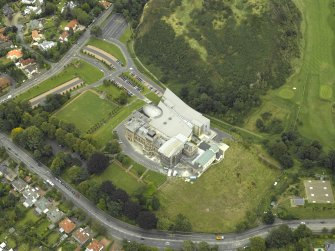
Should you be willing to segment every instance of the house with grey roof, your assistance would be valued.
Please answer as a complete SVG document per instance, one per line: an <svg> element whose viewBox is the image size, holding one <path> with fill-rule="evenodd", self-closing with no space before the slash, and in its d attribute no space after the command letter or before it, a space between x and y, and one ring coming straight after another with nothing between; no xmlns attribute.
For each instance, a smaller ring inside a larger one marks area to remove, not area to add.
<svg viewBox="0 0 335 251"><path fill-rule="evenodd" d="M33 19L35 20L31 20L28 24L28 29L33 30L42 30L44 28L43 25L42 21L40 20Z"/></svg>
<svg viewBox="0 0 335 251"><path fill-rule="evenodd" d="M53 205L44 197L43 197L39 199L35 202L35 211L39 214L41 215L42 213L46 214L49 210L49 208Z"/></svg>
<svg viewBox="0 0 335 251"><path fill-rule="evenodd" d="M11 184L13 187L15 191L22 192L28 185L25 181L19 178L17 179L15 179Z"/></svg>
<svg viewBox="0 0 335 251"><path fill-rule="evenodd" d="M11 17L12 16L14 12L12 8L7 4L6 3L3 7L3 12L4 16L9 17Z"/></svg>
<svg viewBox="0 0 335 251"><path fill-rule="evenodd" d="M57 208L51 208L46 214L48 219L53 223L55 224L56 223L60 221L65 215L64 213Z"/></svg>
<svg viewBox="0 0 335 251"><path fill-rule="evenodd" d="M17 173L13 170L9 168L6 164L0 164L0 175L4 176L8 181L12 182L17 177Z"/></svg>
<svg viewBox="0 0 335 251"><path fill-rule="evenodd" d="M325 250L328 251L335 251L335 244L334 243L326 242L325 245Z"/></svg>
<svg viewBox="0 0 335 251"><path fill-rule="evenodd" d="M22 194L25 199L25 202L24 200L23 205L27 208L32 207L37 200L40 196L38 192L39 192L39 190L36 186L36 188L33 188L29 186L27 186L23 192L22 193Z"/></svg>

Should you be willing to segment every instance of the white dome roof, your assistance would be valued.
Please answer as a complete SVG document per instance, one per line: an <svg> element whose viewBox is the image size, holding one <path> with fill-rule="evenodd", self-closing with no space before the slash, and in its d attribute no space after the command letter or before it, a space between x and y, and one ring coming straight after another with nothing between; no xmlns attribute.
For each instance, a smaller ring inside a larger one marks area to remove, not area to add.
<svg viewBox="0 0 335 251"><path fill-rule="evenodd" d="M145 106L144 105L143 110L144 114L151 118L155 118L160 116L162 114L162 110L158 107L154 105L149 104Z"/></svg>

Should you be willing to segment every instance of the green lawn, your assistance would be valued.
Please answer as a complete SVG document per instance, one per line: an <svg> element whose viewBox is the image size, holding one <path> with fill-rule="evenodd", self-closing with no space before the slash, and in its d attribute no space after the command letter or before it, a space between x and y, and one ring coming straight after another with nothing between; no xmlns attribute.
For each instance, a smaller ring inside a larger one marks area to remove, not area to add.
<svg viewBox="0 0 335 251"><path fill-rule="evenodd" d="M333 204L320 204L306 203L304 206L300 207L291 207L290 199L288 197L287 199L281 202L278 206L276 210L277 213L281 214L290 215L293 217L301 219L311 219L334 218L335 216L335 205Z"/></svg>
<svg viewBox="0 0 335 251"><path fill-rule="evenodd" d="M134 166L130 169L130 173L131 172L137 176L139 177L143 175L142 174L146 171L146 167L143 166L133 161L132 165Z"/></svg>
<svg viewBox="0 0 335 251"><path fill-rule="evenodd" d="M119 48L119 47L112 43L102 40L94 38L91 38L87 44L90 45L94 46L103 50L112 55L121 61L123 65L126 65L126 60L122 52Z"/></svg>
<svg viewBox="0 0 335 251"><path fill-rule="evenodd" d="M116 86L112 84L108 86L102 85L101 85L95 88L98 90L105 93L107 95L108 95L114 99L114 100L118 98L123 91L122 89L116 87Z"/></svg>
<svg viewBox="0 0 335 251"><path fill-rule="evenodd" d="M90 64L84 61L80 60L76 60L70 64L60 73L48 79L36 86L30 89L26 92L17 97L17 100L28 100L39 95L71 80L74 78L78 77L84 81L88 85L93 83L97 81L103 77L103 73L98 69L94 67Z"/></svg>
<svg viewBox="0 0 335 251"><path fill-rule="evenodd" d="M25 226L29 223L34 223L38 221L39 219L39 217L34 213L34 209L30 209L26 214L24 218L18 222L18 226L21 227Z"/></svg>
<svg viewBox="0 0 335 251"><path fill-rule="evenodd" d="M51 246L52 246L57 242L60 237L60 233L55 231L52 232L52 233L47 236L47 243Z"/></svg>
<svg viewBox="0 0 335 251"><path fill-rule="evenodd" d="M43 237L48 231L48 227L51 223L46 219L44 219L38 222L38 226L36 226L36 232L39 237Z"/></svg>
<svg viewBox="0 0 335 251"><path fill-rule="evenodd" d="M141 100L135 100L135 101L123 107L122 108L115 116L110 119L101 127L93 134L94 139L102 146L106 144L112 137L114 128L116 127L131 114L134 110L138 109L144 105L144 102Z"/></svg>
<svg viewBox="0 0 335 251"><path fill-rule="evenodd" d="M97 176L94 176L93 179L98 182L102 182L107 180L111 180L115 186L116 186L124 190L128 193L132 195L139 191L141 191L139 190L145 186L145 185L141 183L134 177L130 174L127 174L124 169L114 163L108 167L103 173Z"/></svg>
<svg viewBox="0 0 335 251"><path fill-rule="evenodd" d="M271 169L259 161L256 151L252 152L236 142L229 142L230 147L227 151L224 160L218 164L210 167L198 180L192 184L180 179L169 179L166 185L164 185L158 193L161 204L161 208L158 215L172 219L178 214L181 213L188 217L193 227L193 231L216 232L223 232L234 231L237 224L244 220L247 212L257 210L262 211L266 202L269 202L269 191L272 185L279 173L279 171Z"/></svg>
<svg viewBox="0 0 335 251"><path fill-rule="evenodd" d="M146 97L150 100L155 104L158 104L160 102L161 98L162 97L160 97L153 92L148 92L150 93L146 94Z"/></svg>
<svg viewBox="0 0 335 251"><path fill-rule="evenodd" d="M131 26L127 26L127 27L124 32L119 39L121 42L125 44L131 39L132 31L130 27Z"/></svg>
<svg viewBox="0 0 335 251"><path fill-rule="evenodd" d="M55 114L57 118L66 122L73 123L77 128L83 132L86 132L97 123L104 119L108 118L110 112L111 112L117 108L115 104L100 98L97 94L90 91L86 91L86 92L75 98Z"/></svg>
<svg viewBox="0 0 335 251"><path fill-rule="evenodd" d="M332 100L332 97L333 93L332 86L330 85L321 85L320 88L320 98L326 100Z"/></svg>
<svg viewBox="0 0 335 251"><path fill-rule="evenodd" d="M149 170L145 175L143 179L145 179L143 180L149 183L152 182L157 188L163 184L167 179L167 176L160 173Z"/></svg>
<svg viewBox="0 0 335 251"><path fill-rule="evenodd" d="M302 49L301 64L296 67L296 73L290 77L285 85L277 90L271 91L263 98L264 106L277 106L289 112L287 123L291 129L297 126L300 133L304 136L311 139L318 139L326 149L335 147L335 120L332 115L332 105L335 101L335 97L332 93L334 89L335 71L335 64L333 51L335 39L334 31L335 29L335 11L332 0L317 1L313 0L294 0L294 1L303 14L303 19L302 30L304 39ZM255 121L255 117L259 115L257 111L251 116Z"/></svg>

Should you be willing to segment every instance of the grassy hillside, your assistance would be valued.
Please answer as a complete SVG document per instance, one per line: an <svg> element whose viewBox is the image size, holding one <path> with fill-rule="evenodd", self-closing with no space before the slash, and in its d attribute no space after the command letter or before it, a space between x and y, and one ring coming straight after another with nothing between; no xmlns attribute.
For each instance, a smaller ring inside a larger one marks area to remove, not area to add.
<svg viewBox="0 0 335 251"><path fill-rule="evenodd" d="M152 0L146 6L141 24L135 40L135 51L142 61L165 83L187 101L190 105L199 110L219 117L223 116L231 122L241 122L250 109L260 104L260 95L270 88L282 86L291 73L291 63L292 59L299 56L299 41L300 13L291 0L210 0L206 1L186 0Z"/></svg>

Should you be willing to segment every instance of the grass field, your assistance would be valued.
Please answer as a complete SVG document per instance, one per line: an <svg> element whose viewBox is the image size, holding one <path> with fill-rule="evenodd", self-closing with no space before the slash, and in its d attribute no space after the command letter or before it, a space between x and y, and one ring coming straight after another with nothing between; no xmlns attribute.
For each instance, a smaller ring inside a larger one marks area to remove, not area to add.
<svg viewBox="0 0 335 251"><path fill-rule="evenodd" d="M320 92L319 94L321 99L328 100L332 100L333 93L332 86L330 85L321 85L320 88Z"/></svg>
<svg viewBox="0 0 335 251"><path fill-rule="evenodd" d="M254 211L260 204L263 199L267 198L270 187L278 175L279 171L271 169L260 162L256 154L244 148L241 144L234 142L229 142L230 148L227 150L225 159L220 163L209 168L194 184L188 183L179 179L171 179L161 189L158 193L159 198L162 205L158 215L165 216L172 219L180 212L189 218L195 231L216 232L223 232L234 231L236 224L244 220L245 216L248 211Z"/></svg>
<svg viewBox="0 0 335 251"><path fill-rule="evenodd" d="M153 92L149 92L149 93L145 95L145 96L155 104L158 104L160 102L161 98L162 97L160 97Z"/></svg>
<svg viewBox="0 0 335 251"><path fill-rule="evenodd" d="M55 114L57 118L66 122L73 123L77 128L83 132L85 132L97 123L102 120L108 117L109 113L118 107L116 105L108 101L102 99L96 94L91 91L87 91L82 94L71 101Z"/></svg>
<svg viewBox="0 0 335 251"><path fill-rule="evenodd" d="M103 173L98 176L94 176L93 179L94 180L100 183L101 182L108 180L112 181L115 186L120 188L124 190L128 193L132 195L139 191L139 190L145 186L145 185L137 181L137 179L131 175L126 173L124 169L114 163L108 167Z"/></svg>
<svg viewBox="0 0 335 251"><path fill-rule="evenodd" d="M303 23L302 27L303 33L304 43L302 47L302 54L301 65L296 67L296 73L290 78L284 86L277 90L271 91L263 98L264 105L270 108L274 106L280 107L290 113L286 123L292 128L296 126L302 135L308 138L317 139L328 149L335 147L335 121L332 115L332 103L335 99L332 93L334 88L335 74L335 56L333 52L335 38L334 34L335 26L335 8L330 0L319 1L309 0L294 0L294 1L303 14ZM259 115L256 110L250 119Z"/></svg>
<svg viewBox="0 0 335 251"><path fill-rule="evenodd" d="M123 65L126 65L126 60L121 50L115 44L108 42L99 39L91 38L88 43L90 45L94 46L103 50L112 55L121 61Z"/></svg>
<svg viewBox="0 0 335 251"><path fill-rule="evenodd" d="M97 81L103 77L103 73L98 69L94 67L90 64L82 60L78 60L73 62L66 67L62 72L50 78L17 97L17 100L28 100L39 95L56 87L74 78L78 77L84 81L88 85Z"/></svg>
<svg viewBox="0 0 335 251"><path fill-rule="evenodd" d="M138 109L144 105L144 102L141 100L135 100L135 101L123 107L122 108L115 116L110 119L101 127L93 134L94 139L102 146L106 144L112 137L114 128L118 125L130 115L134 110Z"/></svg>
<svg viewBox="0 0 335 251"><path fill-rule="evenodd" d="M26 214L24 218L18 222L18 226L21 227L22 227L28 224L29 223L34 223L38 221L39 219L39 217L34 213L34 209L30 209Z"/></svg>
<svg viewBox="0 0 335 251"><path fill-rule="evenodd" d="M163 174L149 170L144 176L143 178L145 182L150 183L152 182L157 188L163 184L167 179L167 176Z"/></svg>
<svg viewBox="0 0 335 251"><path fill-rule="evenodd" d="M121 42L125 44L130 40L132 35L132 31L129 25L125 30L124 32L119 39L120 41Z"/></svg>

